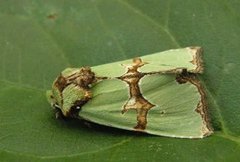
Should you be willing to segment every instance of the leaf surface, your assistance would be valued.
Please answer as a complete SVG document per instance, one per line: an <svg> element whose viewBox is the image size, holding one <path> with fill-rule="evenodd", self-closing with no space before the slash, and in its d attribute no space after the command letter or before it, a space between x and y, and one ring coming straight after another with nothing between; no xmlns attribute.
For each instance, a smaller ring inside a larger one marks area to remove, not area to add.
<svg viewBox="0 0 240 162"><path fill-rule="evenodd" d="M0 131L0 153L1 161L84 161L192 161L237 161L240 157L240 130L239 87L240 33L240 4L238 0L223 1L199 0L193 1L187 0L182 3L176 0L167 1L159 0L144 1L134 0L111 0L73 1L55 0L51 1L29 0L11 1L1 1L0 10ZM199 140L178 139L135 134L130 132L95 125L89 128L80 121L62 121L56 120L45 96L45 92L51 85L56 76L67 67L93 66L175 48L187 47L188 46L202 46L204 51L205 70L200 79L205 86L212 122L216 132L212 136Z"/></svg>

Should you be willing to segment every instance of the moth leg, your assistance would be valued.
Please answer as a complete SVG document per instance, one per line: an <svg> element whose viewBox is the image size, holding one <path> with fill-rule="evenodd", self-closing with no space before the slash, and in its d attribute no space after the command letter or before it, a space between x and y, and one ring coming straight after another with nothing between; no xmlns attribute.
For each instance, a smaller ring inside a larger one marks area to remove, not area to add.
<svg viewBox="0 0 240 162"><path fill-rule="evenodd" d="M55 113L55 117L58 119L61 118L65 117L64 116L61 111L60 107L57 103L57 102L54 97L51 90L50 90L48 91L47 91L46 95L49 102L50 102L51 106L53 109Z"/></svg>
<svg viewBox="0 0 240 162"><path fill-rule="evenodd" d="M53 104L52 105L52 106L54 109L56 119L63 119L64 117L64 116L61 110L59 105L55 103Z"/></svg>

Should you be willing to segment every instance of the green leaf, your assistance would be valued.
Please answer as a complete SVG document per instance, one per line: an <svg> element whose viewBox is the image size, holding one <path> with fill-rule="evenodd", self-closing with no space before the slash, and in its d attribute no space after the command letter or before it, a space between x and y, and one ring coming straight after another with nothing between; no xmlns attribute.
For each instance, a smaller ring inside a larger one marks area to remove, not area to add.
<svg viewBox="0 0 240 162"><path fill-rule="evenodd" d="M240 28L239 1L235 0L224 1L198 0L187 0L183 3L176 0L169 1L157 0L146 1L132 0L116 0L66 1L60 0L44 1L34 0L11 1L1 1L0 10L0 139L0 155L1 161L84 161L177 161L238 161L240 148L240 134L239 83L240 37ZM80 121L70 120L65 121L56 120L45 96L45 91L50 88L52 82L59 73L67 67L80 67L86 65L92 66L130 58L169 49L189 46L201 46L204 50L205 71L201 76L201 80L206 89L212 123L216 131L212 136L199 140L178 139L137 134L132 132L94 125L89 128Z"/></svg>

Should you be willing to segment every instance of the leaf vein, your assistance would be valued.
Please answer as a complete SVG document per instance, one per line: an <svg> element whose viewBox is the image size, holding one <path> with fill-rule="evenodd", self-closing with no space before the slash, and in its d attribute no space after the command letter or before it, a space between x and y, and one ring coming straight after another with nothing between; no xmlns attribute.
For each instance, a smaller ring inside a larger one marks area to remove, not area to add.
<svg viewBox="0 0 240 162"><path fill-rule="evenodd" d="M101 12L98 8L98 6L94 3L93 2L94 6L94 7L101 23L101 24L105 30L112 38L116 43L116 44L118 47L121 53L124 57L125 58L127 58L126 53L125 54L124 50L121 45L119 41L115 35L114 36L113 32L110 32L110 30L104 20L102 16Z"/></svg>
<svg viewBox="0 0 240 162"><path fill-rule="evenodd" d="M117 0L118 2L128 8L133 11L144 19L151 23L152 24L156 26L166 33L169 37L172 42L177 48L181 47L180 45L174 36L169 30L169 29L163 26L147 15L143 14L141 10L137 9L125 1L123 0Z"/></svg>

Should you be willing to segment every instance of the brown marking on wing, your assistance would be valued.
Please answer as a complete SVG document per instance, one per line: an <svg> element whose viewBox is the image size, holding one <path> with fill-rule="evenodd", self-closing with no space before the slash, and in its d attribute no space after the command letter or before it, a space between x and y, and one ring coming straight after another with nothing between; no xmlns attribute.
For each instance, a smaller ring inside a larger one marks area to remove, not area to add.
<svg viewBox="0 0 240 162"><path fill-rule="evenodd" d="M203 62L202 58L203 50L201 47L188 47L188 51L189 49L192 54L193 58L194 59L189 62L192 63L192 64L197 66L196 69L195 69L190 72L197 73L203 73L204 68L203 66Z"/></svg>
<svg viewBox="0 0 240 162"><path fill-rule="evenodd" d="M122 113L124 113L131 109L132 109L136 110L137 114L137 125L133 128L140 131L145 129L147 124L147 116L148 112L151 108L155 106L155 105L152 104L142 96L139 86L139 83L140 79L145 75L138 71L138 68L144 66L144 64L140 58L136 58L134 59L133 60L133 64L129 66L125 66L128 68L126 73L120 77L119 78L127 83L129 87L129 98L128 100L123 107Z"/></svg>
<svg viewBox="0 0 240 162"><path fill-rule="evenodd" d="M213 129L210 123L210 119L208 114L207 107L206 94L203 87L200 82L197 78L196 74L190 73L185 70L183 70L183 73L178 75L176 78L176 80L179 84L183 84L187 82L189 82L197 87L199 93L201 97L201 98L195 110L196 112L200 114L203 120L203 124L201 132L202 132L203 136L207 136L213 133Z"/></svg>

